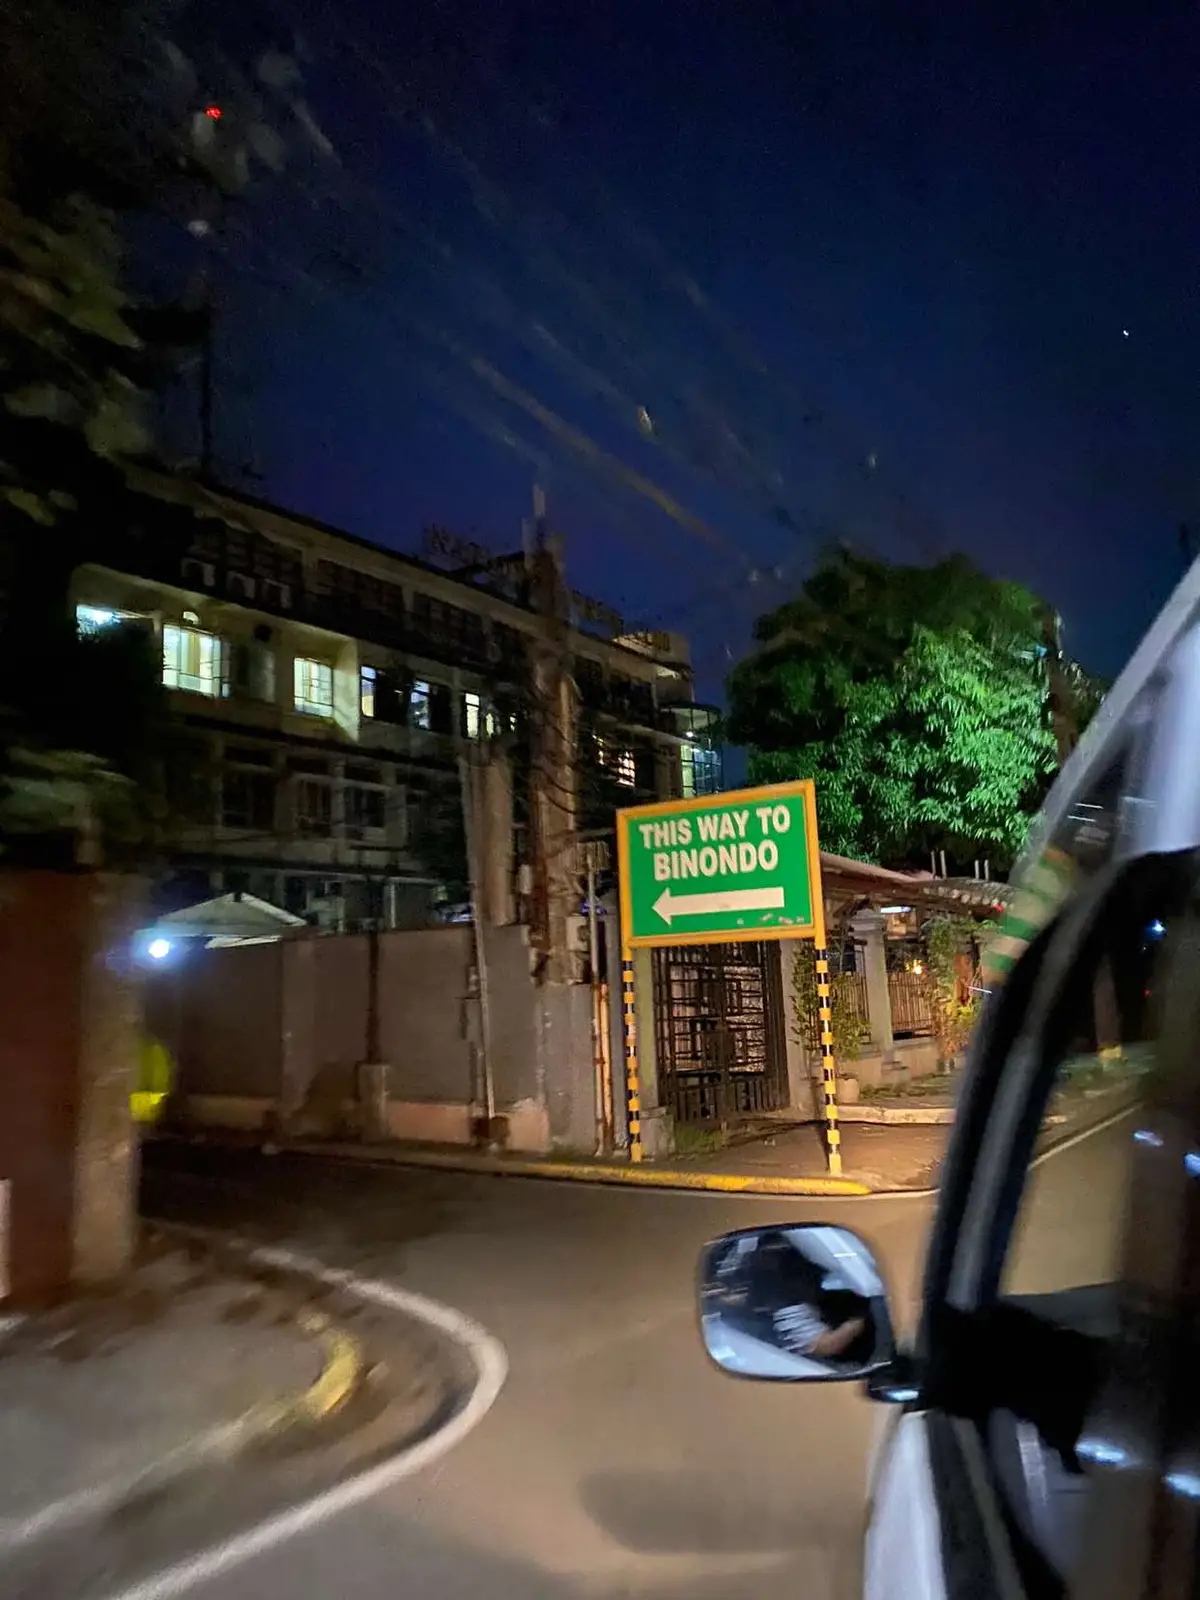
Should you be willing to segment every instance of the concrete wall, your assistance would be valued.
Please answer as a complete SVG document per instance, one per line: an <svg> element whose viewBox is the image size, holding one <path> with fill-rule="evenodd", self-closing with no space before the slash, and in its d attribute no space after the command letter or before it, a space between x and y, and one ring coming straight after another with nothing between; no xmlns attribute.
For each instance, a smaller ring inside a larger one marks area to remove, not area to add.
<svg viewBox="0 0 1200 1600"><path fill-rule="evenodd" d="M146 1027L171 1050L177 1065L177 1089L182 1096L275 1096L281 1081L280 997L281 991L280 944L209 950L188 950L177 965L150 974L145 987Z"/></svg>
<svg viewBox="0 0 1200 1600"><path fill-rule="evenodd" d="M435 1104L469 1105L473 1095L474 1071L472 1040L478 1036L471 1003L472 931L467 925L441 928L383 935L380 941L380 1019L382 1056L390 1068L390 1098L396 1101Z"/></svg>
<svg viewBox="0 0 1200 1600"><path fill-rule="evenodd" d="M367 1027L369 972L369 940L364 934L312 939L313 1035L311 1065L314 1070L311 1082L318 1083L323 1102L332 1106L355 1095L355 1067L368 1059ZM388 935L380 939L379 988L381 997L392 989L394 960L389 960ZM385 1049L384 1060L392 1059Z"/></svg>
<svg viewBox="0 0 1200 1600"><path fill-rule="evenodd" d="M359 1067L368 1057L369 939L345 934L188 954L173 971L151 974L148 1025L177 1056L179 1103L192 1121L262 1127L280 1116L290 1131L333 1134L351 1131ZM482 1109L481 1016L471 927L453 926L379 936L379 1053L388 1070L387 1129L396 1137L458 1143L472 1137L472 1111ZM497 1112L507 1117L511 1147L541 1150L555 1144L591 1151L595 1131L589 990L583 986L537 988L532 980L526 931L516 926L487 931L492 1072Z"/></svg>

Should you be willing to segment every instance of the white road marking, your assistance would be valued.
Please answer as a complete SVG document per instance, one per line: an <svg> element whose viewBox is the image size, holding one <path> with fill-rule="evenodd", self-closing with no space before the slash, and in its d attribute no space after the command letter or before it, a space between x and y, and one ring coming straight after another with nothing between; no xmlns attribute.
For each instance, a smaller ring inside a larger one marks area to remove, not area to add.
<svg viewBox="0 0 1200 1600"><path fill-rule="evenodd" d="M1052 1158L1073 1148L1090 1138L1107 1130L1123 1119L1133 1116L1139 1108L1135 1105L1125 1107L1053 1145L1034 1156L1030 1162L1028 1170L1033 1170ZM940 1192L937 1187L918 1190L894 1191L877 1191L865 1196L845 1196L821 1197L822 1201L829 1199L840 1205L849 1202L854 1203L930 1199Z"/></svg>
<svg viewBox="0 0 1200 1600"><path fill-rule="evenodd" d="M1123 1119L1133 1116L1139 1108L1135 1105L1131 1105L1114 1112L1099 1122L1081 1130L1035 1156L1030 1163L1030 1169L1038 1167L1047 1160L1076 1146L1094 1135L1105 1131Z"/></svg>
<svg viewBox="0 0 1200 1600"><path fill-rule="evenodd" d="M219 1576L362 1503L406 1477L425 1468L463 1440L481 1422L498 1398L509 1368L504 1346L478 1323L457 1310L407 1290L325 1266L298 1253L278 1248L257 1248L247 1252L250 1260L314 1278L372 1303L422 1321L455 1341L469 1354L478 1378L467 1402L440 1431L390 1458L265 1520L241 1534L173 1564L125 1588L111 1591L105 1600L168 1600Z"/></svg>

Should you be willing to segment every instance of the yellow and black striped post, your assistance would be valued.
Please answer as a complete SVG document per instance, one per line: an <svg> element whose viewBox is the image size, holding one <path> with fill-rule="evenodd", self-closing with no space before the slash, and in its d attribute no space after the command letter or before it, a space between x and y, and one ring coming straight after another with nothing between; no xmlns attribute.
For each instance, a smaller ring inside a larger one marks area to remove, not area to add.
<svg viewBox="0 0 1200 1600"><path fill-rule="evenodd" d="M631 950L625 949L622 953L622 997L625 1061L629 1159L631 1163L640 1163L643 1158L641 1127L640 1080L637 1046L637 1033L635 1009L634 973Z"/></svg>
<svg viewBox="0 0 1200 1600"><path fill-rule="evenodd" d="M827 947L818 946L815 951L815 963L821 1054L822 1079L828 1170L831 1176L840 1176L842 1172L836 1088L836 1069L832 1026L831 987Z"/></svg>

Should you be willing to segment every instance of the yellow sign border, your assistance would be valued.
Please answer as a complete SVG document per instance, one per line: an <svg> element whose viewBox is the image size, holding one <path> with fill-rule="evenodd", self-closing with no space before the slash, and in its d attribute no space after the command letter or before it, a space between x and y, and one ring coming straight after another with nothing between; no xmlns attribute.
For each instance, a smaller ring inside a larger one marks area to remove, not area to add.
<svg viewBox="0 0 1200 1600"><path fill-rule="evenodd" d="M825 923L817 828L815 786L811 778L782 784L753 786L706 796L665 801L617 810L616 822L621 940L624 949L784 940L791 938L812 938L819 949L825 946ZM798 797L802 798L809 865L811 920L808 924L720 933L665 933L661 935L633 936L630 897L628 828L640 818L658 817L740 803Z"/></svg>

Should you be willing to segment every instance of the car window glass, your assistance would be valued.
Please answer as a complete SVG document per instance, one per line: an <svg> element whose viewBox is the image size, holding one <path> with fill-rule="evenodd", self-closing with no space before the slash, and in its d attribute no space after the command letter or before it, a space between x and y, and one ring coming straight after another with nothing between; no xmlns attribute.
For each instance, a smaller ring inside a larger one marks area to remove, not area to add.
<svg viewBox="0 0 1200 1600"><path fill-rule="evenodd" d="M1012 1405L998 1408L988 1420L988 1445L998 1482L1014 1521L1055 1573L1068 1577L1078 1559L1081 1519L1088 1489L1087 1462L1075 1452L1076 1432L1063 1433L1064 1416L1081 1422L1106 1365L1109 1342L1117 1330L1116 1285L1121 1271L1131 1157L1140 1130L1139 1105L1155 1060L1167 963L1194 890L1196 858L1189 854L1141 858L1113 875L1112 883L1082 939L1079 956L1054 993L1042 1041L1043 1088L1049 1087L1037 1148L1026 1178L999 1277L999 1314L1019 1313L1027 1322L1011 1331L1028 1344L1020 1358L1031 1370L1005 1385Z"/></svg>
<svg viewBox="0 0 1200 1600"><path fill-rule="evenodd" d="M982 966L984 987L991 989L1003 983L1030 943L1064 906L1073 893L1081 891L1112 862L1119 838L1130 759L1125 751L1111 761L1072 804L1043 850L1022 862L1014 878L1013 895L984 954Z"/></svg>
<svg viewBox="0 0 1200 1600"><path fill-rule="evenodd" d="M1085 952L1066 983L1046 1048L1054 1060L1054 1079L1039 1142L1040 1149L1113 1118L1110 1130L1091 1133L1071 1149L1031 1166L1004 1266L1001 1291L1007 1295L1047 1295L1087 1284L1112 1283L1119 1259L1132 1127L1130 1116L1152 1065L1160 1013L1160 984L1172 937L1191 890L1191 856L1144 859L1127 870L1106 902Z"/></svg>

